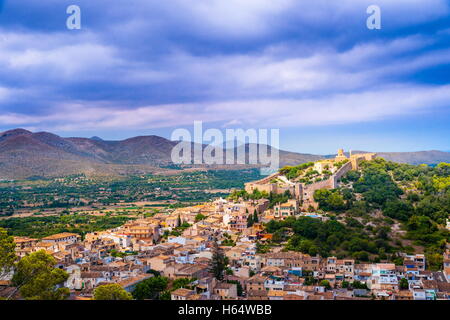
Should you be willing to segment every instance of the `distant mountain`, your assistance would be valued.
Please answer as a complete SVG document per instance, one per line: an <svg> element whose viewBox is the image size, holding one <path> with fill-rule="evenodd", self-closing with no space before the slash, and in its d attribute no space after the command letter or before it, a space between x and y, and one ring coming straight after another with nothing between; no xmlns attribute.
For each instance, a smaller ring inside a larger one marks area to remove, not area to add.
<svg viewBox="0 0 450 320"><path fill-rule="evenodd" d="M100 141L105 141L103 139L97 136L94 136L90 138L91 140Z"/></svg>
<svg viewBox="0 0 450 320"><path fill-rule="evenodd" d="M202 165L194 165L174 166L171 160L171 150L179 142L170 140L157 136L140 136L118 141L107 141L97 137L89 138L64 138L48 132L39 132L35 133L22 129L15 129L0 133L0 179L19 179L34 176L51 177L82 173L90 175L125 175L158 172L175 168L182 169L188 168L201 169L209 168L226 169L241 169L239 168L258 167L254 165L216 165L212 166ZM420 152L386 152L378 153L378 156L395 162L417 164L435 164L441 162L450 162L450 153L439 151L422 151ZM291 152L280 150L280 166L293 165L332 157L332 155L326 156ZM261 145L252 145L246 144L244 149L247 160L252 146L260 149ZM238 150L235 148L235 156ZM270 153L272 148L268 147Z"/></svg>
<svg viewBox="0 0 450 320"><path fill-rule="evenodd" d="M48 132L39 132L35 133L22 129L15 129L0 133L0 178L17 179L35 176L50 177L81 173L100 175L120 175L137 174L158 171L162 169L174 167L171 158L172 148L179 143L157 136L139 136L120 141L106 141L97 137L89 138L64 138ZM323 156L280 151L280 165L291 165L321 159ZM230 169L256 167L255 165L226 166L186 165L181 168L213 168ZM246 159L248 156L250 147L247 143L245 147Z"/></svg>
<svg viewBox="0 0 450 320"><path fill-rule="evenodd" d="M441 162L450 162L450 152L439 151L435 150L430 151L408 152L383 152L377 153L378 156L383 158L387 160L402 163L406 163L418 165L421 164L437 164Z"/></svg>
<svg viewBox="0 0 450 320"><path fill-rule="evenodd" d="M377 156L389 161L400 163L406 163L416 165L425 164L432 165L437 164L441 162L450 162L450 152L441 151L433 150L428 151L408 152L376 152ZM351 152L354 154L363 153L370 153L367 151L362 151L356 150ZM334 157L336 155L327 155L326 158ZM349 156L349 153L344 153L348 156Z"/></svg>

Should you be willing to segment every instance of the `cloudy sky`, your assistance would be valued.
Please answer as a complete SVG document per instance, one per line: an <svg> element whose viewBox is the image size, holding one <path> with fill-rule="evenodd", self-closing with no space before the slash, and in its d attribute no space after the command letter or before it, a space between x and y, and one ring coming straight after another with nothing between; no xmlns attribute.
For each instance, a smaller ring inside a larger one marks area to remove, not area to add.
<svg viewBox="0 0 450 320"><path fill-rule="evenodd" d="M120 139L138 135L156 134L169 137L174 128L192 128L194 120L202 120L208 128L279 128L282 149L313 153L332 153L339 147L356 150L387 151L450 150L450 1L438 0L308 0L80 0L0 0L0 131L20 127L35 131L50 131L63 136L99 136L105 139ZM382 30L370 30L366 28L367 6L377 4L382 12ZM81 30L68 30L66 8L73 3L81 8Z"/></svg>

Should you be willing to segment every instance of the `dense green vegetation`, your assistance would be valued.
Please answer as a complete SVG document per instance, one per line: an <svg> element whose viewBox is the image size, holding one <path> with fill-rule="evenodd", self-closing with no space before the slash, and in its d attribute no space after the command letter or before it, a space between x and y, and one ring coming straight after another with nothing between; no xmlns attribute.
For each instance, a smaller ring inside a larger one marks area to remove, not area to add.
<svg viewBox="0 0 450 320"><path fill-rule="evenodd" d="M94 289L94 300L106 300L110 301L115 300L132 300L132 295L122 288L119 284L114 283L112 284L101 285Z"/></svg>
<svg viewBox="0 0 450 320"><path fill-rule="evenodd" d="M309 163L305 163L295 166L286 166L280 169L279 172L283 175L284 175L289 179L294 179L305 173L305 170L313 166L315 162L307 162Z"/></svg>
<svg viewBox="0 0 450 320"><path fill-rule="evenodd" d="M31 207L36 209L43 208L74 208L89 205L112 205L122 202L175 200L179 202L199 202L206 201L218 196L227 196L228 192L219 190L234 188L242 188L245 182L260 179L261 177L258 169L248 169L246 170L216 170L185 172L174 175L151 175L133 176L118 180L92 180L83 175L71 176L57 179L33 180L0 183L0 215L12 215L16 209Z"/></svg>
<svg viewBox="0 0 450 320"><path fill-rule="evenodd" d="M139 300L149 299L154 300L171 300L171 292L172 292L180 288L194 289L195 285L191 284L197 279L193 278L179 278L172 281L169 278L156 275L137 284L136 287L132 293L133 298Z"/></svg>
<svg viewBox="0 0 450 320"><path fill-rule="evenodd" d="M67 280L69 276L67 272L59 268L55 268L56 263L56 259L51 255L42 250L40 250L24 257L16 264L12 282L15 287L19 288L20 293L23 298L31 300L63 300L69 298L70 292L68 288L57 286L62 284Z"/></svg>
<svg viewBox="0 0 450 320"><path fill-rule="evenodd" d="M287 201L292 198L291 194L288 190L282 194L278 194L270 192L270 193L263 191L262 192L255 188L250 195L246 190L242 189L243 190L236 190L231 193L228 197L229 200L236 201L240 199L245 200L250 200L269 199L269 208L273 208L276 204L288 202Z"/></svg>
<svg viewBox="0 0 450 320"><path fill-rule="evenodd" d="M16 236L25 236L37 238L45 237L56 233L67 232L77 233L83 236L85 234L91 232L105 230L117 227L123 224L131 218L124 216L103 216L81 215L74 214L74 215L51 216L43 217L10 218L5 220L0 220L0 227L7 229L10 234Z"/></svg>
<svg viewBox="0 0 450 320"><path fill-rule="evenodd" d="M274 234L273 241L280 243L284 242L287 250L298 251L312 255L318 254L324 257L334 255L339 258L352 257L360 261L378 261L381 259L385 259L387 254L392 255L396 252L388 242L385 236L381 234L380 230L367 231L355 220L350 223L345 224L334 220L330 220L323 222L317 219L306 217L295 218L290 217L282 221L277 221L273 220L266 224L267 231Z"/></svg>
<svg viewBox="0 0 450 320"><path fill-rule="evenodd" d="M156 276L147 279L143 281L136 285L136 287L132 293L133 298L138 300L151 299L156 300L160 299L160 297L164 290L166 290L169 282L169 279L166 277Z"/></svg>
<svg viewBox="0 0 450 320"><path fill-rule="evenodd" d="M0 278L6 276L14 267L15 263L17 259L15 252L15 244L12 236L8 235L7 230L0 228Z"/></svg>
<svg viewBox="0 0 450 320"><path fill-rule="evenodd" d="M344 201L344 197L339 190L320 189L315 191L314 196L314 200L319 204L320 208L326 211L341 211L347 208L347 204Z"/></svg>
<svg viewBox="0 0 450 320"><path fill-rule="evenodd" d="M450 232L444 228L450 213L450 164L442 163L434 167L423 165L417 166L386 161L382 159L362 162L360 171L350 171L341 180L341 188L334 190L319 190L315 192L314 197L319 204L320 209L340 215L347 226L353 227L359 225L363 226L365 232L373 231L373 224L384 228L383 237L393 246L412 253L415 249L411 246L401 247L404 240L412 241L412 245L423 247L426 254L429 266L433 269L439 269L442 264L442 253L446 244L450 239ZM405 233L402 237L394 239L390 238L391 226L398 221ZM380 218L376 213L381 213L384 218ZM385 246L385 254L390 250Z"/></svg>

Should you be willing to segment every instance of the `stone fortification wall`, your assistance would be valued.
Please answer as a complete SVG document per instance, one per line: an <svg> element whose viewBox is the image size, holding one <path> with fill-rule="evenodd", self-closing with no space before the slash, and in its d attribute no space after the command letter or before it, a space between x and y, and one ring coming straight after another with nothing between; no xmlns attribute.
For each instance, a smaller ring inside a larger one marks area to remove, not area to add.
<svg viewBox="0 0 450 320"><path fill-rule="evenodd" d="M333 179L333 187L331 188L335 188L338 186L338 182L342 176L343 176L348 172L353 169L353 165L352 162L347 162L339 169L338 169L332 177Z"/></svg>

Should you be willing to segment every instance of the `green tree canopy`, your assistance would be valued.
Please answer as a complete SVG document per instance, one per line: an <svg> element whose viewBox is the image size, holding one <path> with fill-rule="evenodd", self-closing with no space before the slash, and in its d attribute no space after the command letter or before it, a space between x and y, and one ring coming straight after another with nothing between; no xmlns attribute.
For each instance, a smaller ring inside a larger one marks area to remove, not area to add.
<svg viewBox="0 0 450 320"><path fill-rule="evenodd" d="M10 272L12 269L17 258L15 251L15 245L13 237L8 235L6 230L0 227L0 277Z"/></svg>
<svg viewBox="0 0 450 320"><path fill-rule="evenodd" d="M180 279L175 279L172 284L172 290L176 290L176 289L189 287L191 283L195 281L195 279L191 278L178 278Z"/></svg>
<svg viewBox="0 0 450 320"><path fill-rule="evenodd" d="M224 271L227 265L224 253L223 252L219 246L217 242L217 239L214 239L213 246L212 250L213 254L210 267L210 270L216 279L220 281L223 280L224 275Z"/></svg>
<svg viewBox="0 0 450 320"><path fill-rule="evenodd" d="M331 286L329 281L327 280L321 280L319 284L319 286L323 286L324 287L328 290L331 289Z"/></svg>
<svg viewBox="0 0 450 320"><path fill-rule="evenodd" d="M315 201L319 203L320 208L326 211L340 211L346 208L343 195L337 190L320 189L315 191L313 196Z"/></svg>
<svg viewBox="0 0 450 320"><path fill-rule="evenodd" d="M40 250L22 258L17 264L15 273L12 280L14 286L20 288L20 293L24 298L32 300L63 300L67 298L70 293L68 288L60 287L68 278L68 274L63 270L58 268L54 268L56 261L54 257L48 254L44 250Z"/></svg>
<svg viewBox="0 0 450 320"><path fill-rule="evenodd" d="M399 284L400 289L408 289L409 287L408 280L405 278L401 278Z"/></svg>
<svg viewBox="0 0 450 320"><path fill-rule="evenodd" d="M200 213L198 213L195 218L195 222L198 222L203 220L207 218L206 216Z"/></svg>
<svg viewBox="0 0 450 320"><path fill-rule="evenodd" d="M138 300L151 299L156 300L160 299L161 293L167 289L168 283L168 278L159 276L155 276L157 277L152 277L143 281L136 285L136 287L132 293L133 297Z"/></svg>
<svg viewBox="0 0 450 320"><path fill-rule="evenodd" d="M118 284L108 284L106 285L102 285L97 287L94 291L94 300L132 300L132 295L123 288Z"/></svg>

